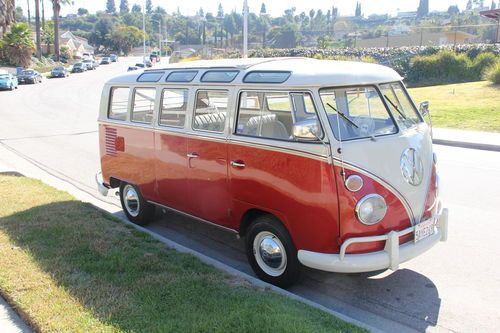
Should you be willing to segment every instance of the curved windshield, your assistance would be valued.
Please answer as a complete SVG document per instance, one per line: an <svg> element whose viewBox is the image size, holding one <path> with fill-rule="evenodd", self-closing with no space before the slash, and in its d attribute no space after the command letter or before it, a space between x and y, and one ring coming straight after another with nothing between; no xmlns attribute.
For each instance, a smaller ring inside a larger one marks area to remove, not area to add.
<svg viewBox="0 0 500 333"><path fill-rule="evenodd" d="M383 102L382 97L374 86L364 86L362 87L330 88L320 90L321 99L328 116L329 123L336 138L342 141L379 136L397 133L397 128L393 119Z"/></svg>
<svg viewBox="0 0 500 333"><path fill-rule="evenodd" d="M34 74L34 71L28 70L26 70L21 73L25 75L30 75Z"/></svg>
<svg viewBox="0 0 500 333"><path fill-rule="evenodd" d="M404 87L401 82L395 82L393 83L383 84L378 87L386 100L389 108L401 130L407 129L423 121L422 120L410 99Z"/></svg>
<svg viewBox="0 0 500 333"><path fill-rule="evenodd" d="M9 75L7 74L0 74L0 79L9 79Z"/></svg>

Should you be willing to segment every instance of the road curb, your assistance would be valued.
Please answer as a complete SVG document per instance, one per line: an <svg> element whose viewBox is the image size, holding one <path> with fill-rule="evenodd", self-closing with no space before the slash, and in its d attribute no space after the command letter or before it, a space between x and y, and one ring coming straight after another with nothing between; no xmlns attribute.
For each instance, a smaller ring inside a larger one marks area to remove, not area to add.
<svg viewBox="0 0 500 333"><path fill-rule="evenodd" d="M442 139L433 139L433 144L450 146L463 148L474 149L500 152L500 146L498 145L479 143L472 142L458 141Z"/></svg>

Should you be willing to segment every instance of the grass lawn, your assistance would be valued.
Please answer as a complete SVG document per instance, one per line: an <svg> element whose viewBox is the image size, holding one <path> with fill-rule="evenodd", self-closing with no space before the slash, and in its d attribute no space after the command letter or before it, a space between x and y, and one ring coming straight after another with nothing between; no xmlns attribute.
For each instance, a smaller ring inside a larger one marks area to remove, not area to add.
<svg viewBox="0 0 500 333"><path fill-rule="evenodd" d="M496 132L500 132L500 85L493 85L486 81L466 83L426 87L409 89L410 93L417 105L421 102L427 100L429 101L433 124L436 127L441 127Z"/></svg>
<svg viewBox="0 0 500 333"><path fill-rule="evenodd" d="M37 331L50 332L359 332L363 330L299 302L293 301L267 290L255 288L246 282L223 273L191 256L167 249L163 244L87 204L78 201L69 195L29 178L0 175L0 269L0 292Z"/></svg>

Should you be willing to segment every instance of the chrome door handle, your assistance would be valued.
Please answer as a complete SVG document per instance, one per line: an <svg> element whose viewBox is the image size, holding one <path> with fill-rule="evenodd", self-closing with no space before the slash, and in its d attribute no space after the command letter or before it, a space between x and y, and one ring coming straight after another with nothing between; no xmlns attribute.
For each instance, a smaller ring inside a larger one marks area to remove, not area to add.
<svg viewBox="0 0 500 333"><path fill-rule="evenodd" d="M199 156L198 154L193 152L194 153L188 153L187 156L189 158L198 158Z"/></svg>
<svg viewBox="0 0 500 333"><path fill-rule="evenodd" d="M243 168L245 167L245 163L241 161L234 161L234 160L230 162L231 166L235 167L236 168Z"/></svg>

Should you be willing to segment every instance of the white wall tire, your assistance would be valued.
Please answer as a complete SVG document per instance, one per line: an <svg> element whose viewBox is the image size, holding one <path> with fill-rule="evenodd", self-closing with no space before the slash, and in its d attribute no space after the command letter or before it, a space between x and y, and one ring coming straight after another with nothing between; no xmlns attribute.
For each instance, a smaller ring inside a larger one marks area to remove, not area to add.
<svg viewBox="0 0 500 333"><path fill-rule="evenodd" d="M136 224L140 225L144 225L153 220L155 213L155 206L147 202L142 196L137 186L128 183L122 182L120 186L120 199L123 210L128 220Z"/></svg>
<svg viewBox="0 0 500 333"><path fill-rule="evenodd" d="M247 258L256 275L261 279L265 281L280 287L286 288L292 285L300 278L301 266L297 258L297 251L286 228L272 215L264 215L256 219L250 226L246 236L246 246Z"/></svg>

